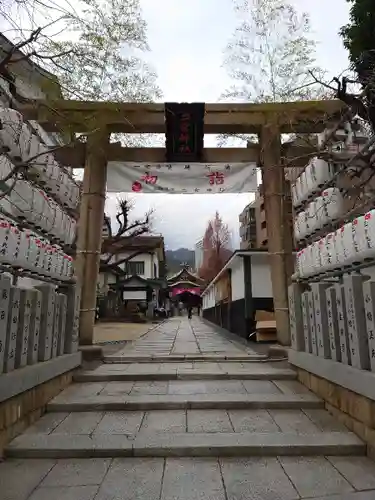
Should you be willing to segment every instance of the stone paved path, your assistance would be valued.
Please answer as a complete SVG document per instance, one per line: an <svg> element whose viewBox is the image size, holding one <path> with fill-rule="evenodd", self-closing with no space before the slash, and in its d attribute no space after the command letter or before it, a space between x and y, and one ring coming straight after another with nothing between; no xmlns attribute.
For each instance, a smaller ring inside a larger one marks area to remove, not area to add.
<svg viewBox="0 0 375 500"><path fill-rule="evenodd" d="M0 500L170 500L295 500L299 499L332 500L375 500L375 464L364 456L364 445L325 411L323 403L295 380L295 374L285 362L269 362L235 339L195 318L190 323L185 317L168 321L117 354L107 357L106 363L91 371L78 373L75 382L50 403L47 414L9 445L7 452L9 457L0 467Z"/></svg>
<svg viewBox="0 0 375 500"><path fill-rule="evenodd" d="M231 356L236 355L241 357L256 354L252 349L248 347L238 339L233 336L227 336L219 335L216 328L209 326L198 317L194 316L190 322L184 317L182 318L176 317L169 320L153 330L133 344L128 345L122 350L117 353L117 356L127 357L128 355L151 356L177 356L186 355L197 356L212 355Z"/></svg>

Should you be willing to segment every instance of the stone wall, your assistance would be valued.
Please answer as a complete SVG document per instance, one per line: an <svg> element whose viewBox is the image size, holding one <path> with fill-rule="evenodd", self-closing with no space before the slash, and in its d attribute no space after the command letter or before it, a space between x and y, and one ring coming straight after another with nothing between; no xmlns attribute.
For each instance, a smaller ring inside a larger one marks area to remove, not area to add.
<svg viewBox="0 0 375 500"><path fill-rule="evenodd" d="M5 445L41 417L45 411L47 403L58 394L72 382L73 370L56 377L0 403L0 457L2 456Z"/></svg>
<svg viewBox="0 0 375 500"><path fill-rule="evenodd" d="M338 385L323 378L317 376L303 369L297 368L298 378L300 382L325 401L325 405L327 410L350 430L356 434L368 444L368 455L375 460L375 401Z"/></svg>

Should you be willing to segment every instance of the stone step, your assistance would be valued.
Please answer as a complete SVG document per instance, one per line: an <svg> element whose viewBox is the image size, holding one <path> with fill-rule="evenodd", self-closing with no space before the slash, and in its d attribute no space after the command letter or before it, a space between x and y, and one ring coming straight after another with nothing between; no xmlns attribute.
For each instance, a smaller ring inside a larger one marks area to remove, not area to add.
<svg viewBox="0 0 375 500"><path fill-rule="evenodd" d="M60 458L127 457L131 456L146 457L197 457L252 456L274 456L297 455L309 456L330 455L338 456L351 455L364 455L367 447L352 433L328 432L316 434L278 433L226 433L168 434L164 433L147 436L139 436L132 440L123 435L105 434L89 436L85 435L57 434L44 435L40 434L24 434L14 439L6 449L6 456L17 458Z"/></svg>
<svg viewBox="0 0 375 500"><path fill-rule="evenodd" d="M186 380L201 380L206 379L226 380L235 379L258 380L289 380L296 379L296 372L290 368L281 366L276 363L182 363L132 363L125 364L105 364L100 366L94 370L77 372L74 376L75 382L95 382L118 381L139 381Z"/></svg>
<svg viewBox="0 0 375 500"><path fill-rule="evenodd" d="M200 362L200 361L223 362L258 362L267 359L267 355L257 354L248 354L250 355L242 354L223 355L217 354L173 354L169 355L159 354L161 355L154 354L150 355L144 354L136 354L129 352L129 353L109 355L104 356L103 360L105 364L118 363L145 362L172 362L195 361Z"/></svg>
<svg viewBox="0 0 375 500"><path fill-rule="evenodd" d="M47 407L49 412L88 412L92 411L155 410L200 409L316 409L324 408L324 402L311 393L301 394L230 394L226 393L210 394L179 394L131 396L126 394L122 395L95 395L87 396L67 395L63 393L51 401Z"/></svg>

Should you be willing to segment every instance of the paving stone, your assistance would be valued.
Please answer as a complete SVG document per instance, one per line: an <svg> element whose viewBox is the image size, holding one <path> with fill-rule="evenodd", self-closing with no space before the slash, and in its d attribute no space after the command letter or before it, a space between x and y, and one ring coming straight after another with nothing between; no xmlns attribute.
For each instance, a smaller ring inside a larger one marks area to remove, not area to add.
<svg viewBox="0 0 375 500"><path fill-rule="evenodd" d="M272 417L283 432L310 433L319 433L320 431L319 427L314 424L302 411L298 410L269 410Z"/></svg>
<svg viewBox="0 0 375 500"><path fill-rule="evenodd" d="M160 363L160 371L162 371L166 369L174 369L178 370L182 368L189 369L193 369L193 362L186 362L182 361L184 362L164 362Z"/></svg>
<svg viewBox="0 0 375 500"><path fill-rule="evenodd" d="M115 459L112 464L99 490L95 500L159 500L160 496L162 479L163 474L164 460L156 458L128 458L126 459Z"/></svg>
<svg viewBox="0 0 375 500"><path fill-rule="evenodd" d="M62 423L55 428L54 432L61 434L61 433L72 434L70 435L79 434L91 434L95 429L100 421L103 417L103 412L77 412L71 413L62 421Z"/></svg>
<svg viewBox="0 0 375 500"><path fill-rule="evenodd" d="M140 411L134 412L128 411L120 412L106 412L100 422L95 429L94 434L116 434L135 435L139 431L144 415L144 411Z"/></svg>
<svg viewBox="0 0 375 500"><path fill-rule="evenodd" d="M227 412L224 410L187 410L187 429L189 433L198 433L233 432L233 428L229 419Z"/></svg>
<svg viewBox="0 0 375 500"><path fill-rule="evenodd" d="M303 411L318 428L325 432L331 431L334 432L344 432L348 430L344 425L337 420L331 415L330 415L328 411L321 409L305 409Z"/></svg>
<svg viewBox="0 0 375 500"><path fill-rule="evenodd" d="M45 487L41 487L34 491L29 500L51 500L51 496L55 500L92 500L95 496L99 486L77 486L75 487L61 487L57 488Z"/></svg>
<svg viewBox="0 0 375 500"><path fill-rule="evenodd" d="M150 381L173 379L184 377L186 380L191 379L235 379L258 380L288 380L296 378L296 373L292 370L288 368L281 368L276 371L273 367L263 366L259 367L257 363L248 363L247 368L209 371L186 370L185 372L177 369L165 369L161 372L158 366L149 369L149 365L159 365L156 362L151 364L147 363L138 363L139 366L148 365L146 367L135 369L128 367L124 370L115 370L111 369L112 364L105 364L101 370L80 371L74 375L75 382L103 382L129 380L135 381L140 380L152 380Z"/></svg>
<svg viewBox="0 0 375 500"><path fill-rule="evenodd" d="M100 485L111 463L111 459L91 459L60 459L45 478L41 484L42 487L49 486L77 486Z"/></svg>
<svg viewBox="0 0 375 500"><path fill-rule="evenodd" d="M54 431L58 425L62 423L69 414L65 412L63 413L57 412L55 413L48 413L43 416L25 431L25 433L33 433L31 434L37 433L48 434Z"/></svg>
<svg viewBox="0 0 375 500"><path fill-rule="evenodd" d="M115 371L119 371L123 372L127 370L129 368L130 364L116 363L109 363L101 365L94 370L98 373L102 372ZM105 357L111 359L112 357L110 356Z"/></svg>
<svg viewBox="0 0 375 500"><path fill-rule="evenodd" d="M342 475L358 490L366 490L375 489L375 463L366 457L340 457L328 456L327 458Z"/></svg>
<svg viewBox="0 0 375 500"><path fill-rule="evenodd" d="M223 393L228 392L232 394L236 393L237 394L246 393L244 387L240 381L213 381L206 380L208 381L171 381L169 384L169 388L168 390L169 394L203 394L208 393L212 394Z"/></svg>
<svg viewBox="0 0 375 500"><path fill-rule="evenodd" d="M267 410L228 410L229 416L235 431L236 432L277 432L281 431Z"/></svg>
<svg viewBox="0 0 375 500"><path fill-rule="evenodd" d="M166 411L155 411L147 412L143 421L142 426L140 430L141 433L165 432L178 433L182 433L186 431L186 411L182 410L168 410Z"/></svg>
<svg viewBox="0 0 375 500"><path fill-rule="evenodd" d="M3 463L0 463L0 496L2 500L26 500L34 489L38 486L54 465L56 461L44 459L36 459L32 461L19 459L21 460L9 460Z"/></svg>
<svg viewBox="0 0 375 500"><path fill-rule="evenodd" d="M295 488L283 470L276 458L244 458L246 459L221 458L220 460L222 473L228 500L296 500L300 498Z"/></svg>
<svg viewBox="0 0 375 500"><path fill-rule="evenodd" d="M337 494L353 491L352 487L346 479L323 457L279 457L280 462L287 474L302 497L312 497Z"/></svg>
<svg viewBox="0 0 375 500"><path fill-rule="evenodd" d="M88 382L86 383L79 383L73 384L64 390L63 394L67 396L80 396L84 397L87 396L91 396L100 394L106 384L99 382Z"/></svg>
<svg viewBox="0 0 375 500"><path fill-rule="evenodd" d="M310 393L309 389L296 380L282 380L284 381L275 380L274 383L280 390L282 392L286 394L292 393L296 394L305 393Z"/></svg>
<svg viewBox="0 0 375 500"><path fill-rule="evenodd" d="M259 394L280 394L281 391L278 388L272 381L260 380L245 380L242 382L245 388L248 393Z"/></svg>
<svg viewBox="0 0 375 500"><path fill-rule="evenodd" d="M101 390L101 395L114 395L129 394L132 390L134 384L135 383L131 382L121 381L123 382L110 382L106 383L102 391Z"/></svg>
<svg viewBox="0 0 375 500"><path fill-rule="evenodd" d="M167 459L164 476L161 499L166 500L226 500L219 467L217 460L205 459L180 458L178 459Z"/></svg>
<svg viewBox="0 0 375 500"><path fill-rule="evenodd" d="M149 394L156 395L160 394L163 395L167 394L168 390L168 381L157 381L153 382L143 381L139 381L134 383L133 387L130 393L132 395L145 395Z"/></svg>
<svg viewBox="0 0 375 500"><path fill-rule="evenodd" d="M127 373L139 374L148 373L157 373L160 369L160 364L154 363L133 363L127 368Z"/></svg>
<svg viewBox="0 0 375 500"><path fill-rule="evenodd" d="M314 497L314 500L374 500L375 498L375 490L370 490L372 491L362 492L345 493L343 494L326 496L322 497Z"/></svg>
<svg viewBox="0 0 375 500"><path fill-rule="evenodd" d="M222 371L218 363L201 361L196 361L192 363L180 363L178 367L178 372L185 371L193 370L197 372L200 371Z"/></svg>
<svg viewBox="0 0 375 500"><path fill-rule="evenodd" d="M172 381L169 383L168 394L196 394L203 393L203 394L207 392L207 386L204 382L198 381Z"/></svg>
<svg viewBox="0 0 375 500"><path fill-rule="evenodd" d="M133 452L135 456L250 456L300 455L304 454L317 455L362 455L367 447L352 433L334 433L302 434L277 432L279 433L203 433L165 434L161 433L148 436L137 435L133 443Z"/></svg>
<svg viewBox="0 0 375 500"><path fill-rule="evenodd" d="M74 439L66 434L57 434L53 433L49 435L37 434L25 434L14 439L6 449L7 456L13 458L51 458L106 458L115 456L119 457L132 455L132 441L123 435L110 435L106 434L88 435L73 435ZM334 452L335 456L338 453Z"/></svg>
<svg viewBox="0 0 375 500"><path fill-rule="evenodd" d="M61 399L58 395L48 406L48 411L80 412L97 410L108 411L133 410L144 410L193 409L232 409L287 408L291 409L310 408L324 408L324 402L312 394L291 395L275 394L233 394L224 392L216 394L203 393L193 394L183 394L122 396L98 396L82 399Z"/></svg>

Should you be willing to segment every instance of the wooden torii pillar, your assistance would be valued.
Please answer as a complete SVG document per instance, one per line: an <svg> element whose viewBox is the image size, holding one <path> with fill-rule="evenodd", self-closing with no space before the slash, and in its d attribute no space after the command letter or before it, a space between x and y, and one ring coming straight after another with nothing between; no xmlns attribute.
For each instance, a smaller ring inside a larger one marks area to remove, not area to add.
<svg viewBox="0 0 375 500"><path fill-rule="evenodd" d="M80 334L79 339L80 345L92 345L95 319L97 280L99 271L106 191L107 167L107 154L110 135L105 126L99 130L88 135L87 142L86 155L78 232L76 265L78 282L81 286Z"/></svg>
<svg viewBox="0 0 375 500"><path fill-rule="evenodd" d="M288 200L290 193L287 188L281 157L281 142L280 131L276 121L271 121L262 127L260 135L260 156L263 187L268 236L268 248L270 255L272 285L277 333L277 338L279 343L286 346L290 344L289 308L288 303L288 281L293 271L293 256L292 251L293 243L291 227L288 221L289 217Z"/></svg>

